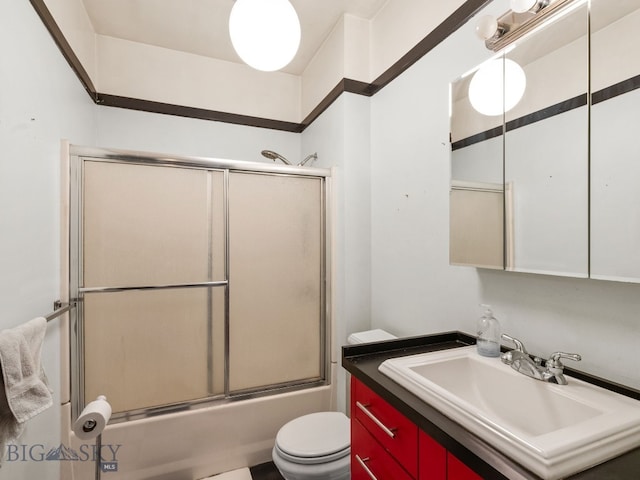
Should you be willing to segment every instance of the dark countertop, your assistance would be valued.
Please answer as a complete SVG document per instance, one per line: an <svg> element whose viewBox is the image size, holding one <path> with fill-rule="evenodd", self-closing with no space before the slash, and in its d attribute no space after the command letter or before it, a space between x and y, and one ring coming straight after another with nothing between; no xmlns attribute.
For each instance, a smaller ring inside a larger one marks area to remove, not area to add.
<svg viewBox="0 0 640 480"><path fill-rule="evenodd" d="M345 369L379 395L486 480L541 480L540 477L529 471L492 446L414 395L378 371L378 366L388 358L410 355L471 345L475 344L475 338L460 332L446 332L437 334L379 342L344 346L342 350L342 364ZM592 468L566 478L566 480L640 480L640 447L627 453ZM566 374L640 400L640 392L566 367Z"/></svg>

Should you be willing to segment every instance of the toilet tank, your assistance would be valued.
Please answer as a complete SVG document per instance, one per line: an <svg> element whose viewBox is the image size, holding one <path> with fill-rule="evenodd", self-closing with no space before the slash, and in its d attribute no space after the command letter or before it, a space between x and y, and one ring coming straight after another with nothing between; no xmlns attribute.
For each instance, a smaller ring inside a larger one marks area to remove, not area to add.
<svg viewBox="0 0 640 480"><path fill-rule="evenodd" d="M347 340L348 344L357 344L381 341L397 339L397 337L382 329L373 329L359 332L355 332L349 335ZM350 386L351 376L347 371L345 377L345 399L346 401L344 410L348 417L350 414Z"/></svg>
<svg viewBox="0 0 640 480"><path fill-rule="evenodd" d="M348 344L356 344L373 342L396 339L397 337L381 329L373 329L359 332L355 332L348 336Z"/></svg>

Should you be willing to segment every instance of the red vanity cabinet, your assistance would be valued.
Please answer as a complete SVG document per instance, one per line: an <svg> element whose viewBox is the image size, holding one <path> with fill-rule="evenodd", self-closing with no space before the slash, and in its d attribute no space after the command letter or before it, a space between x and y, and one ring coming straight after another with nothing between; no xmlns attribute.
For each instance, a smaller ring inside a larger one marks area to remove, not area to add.
<svg viewBox="0 0 640 480"><path fill-rule="evenodd" d="M441 445L425 433L384 400L358 380L352 377L351 384L351 468L352 480L482 480L482 478L449 452Z"/></svg>
<svg viewBox="0 0 640 480"><path fill-rule="evenodd" d="M448 479L455 480L484 480L480 476L459 460L449 452L447 452L447 465Z"/></svg>
<svg viewBox="0 0 640 480"><path fill-rule="evenodd" d="M447 450L441 445L424 432L420 431L419 438L419 473L418 480L447 480Z"/></svg>
<svg viewBox="0 0 640 480"><path fill-rule="evenodd" d="M409 474L413 478L417 478L418 456L417 446L418 442L418 428L408 419L362 383L352 378L351 407L352 425L357 420L372 436Z"/></svg>
<svg viewBox="0 0 640 480"><path fill-rule="evenodd" d="M355 420L352 424L351 475L351 480L371 480L375 479L380 480L386 479L393 480L415 480L382 446L366 429L359 421Z"/></svg>

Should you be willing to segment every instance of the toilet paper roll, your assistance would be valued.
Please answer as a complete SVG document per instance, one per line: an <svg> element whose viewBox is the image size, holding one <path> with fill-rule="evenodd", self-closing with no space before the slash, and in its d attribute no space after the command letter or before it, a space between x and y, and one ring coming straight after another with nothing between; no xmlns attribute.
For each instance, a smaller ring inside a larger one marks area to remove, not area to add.
<svg viewBox="0 0 640 480"><path fill-rule="evenodd" d="M83 410L73 426L73 431L78 438L83 440L92 439L100 435L108 423L112 412L111 406L107 401L105 396L99 396L97 399L89 403Z"/></svg>

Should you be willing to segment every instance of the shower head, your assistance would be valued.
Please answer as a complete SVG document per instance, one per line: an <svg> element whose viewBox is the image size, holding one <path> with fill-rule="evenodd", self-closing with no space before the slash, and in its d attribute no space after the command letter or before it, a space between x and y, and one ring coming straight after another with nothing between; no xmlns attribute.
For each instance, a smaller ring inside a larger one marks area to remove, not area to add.
<svg viewBox="0 0 640 480"><path fill-rule="evenodd" d="M311 160L311 163L313 163L313 161L317 160L317 153L315 153L308 156L297 165L300 166L304 166L307 162Z"/></svg>
<svg viewBox="0 0 640 480"><path fill-rule="evenodd" d="M276 152L269 150L262 150L261 153L263 156L274 161L279 160L287 165L291 165L293 164L284 157ZM296 166L304 166L307 162L311 161L312 164L317 158L317 153L309 155Z"/></svg>
<svg viewBox="0 0 640 480"><path fill-rule="evenodd" d="M276 152L269 150L263 150L261 153L263 156L274 161L279 160L288 165L293 165L286 158Z"/></svg>

